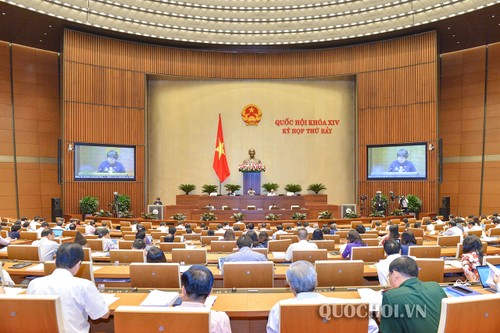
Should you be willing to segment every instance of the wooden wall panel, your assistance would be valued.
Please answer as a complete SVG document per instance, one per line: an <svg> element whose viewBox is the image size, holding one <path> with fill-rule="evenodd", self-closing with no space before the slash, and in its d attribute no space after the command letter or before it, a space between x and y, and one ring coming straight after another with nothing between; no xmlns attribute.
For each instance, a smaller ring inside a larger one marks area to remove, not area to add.
<svg viewBox="0 0 500 333"><path fill-rule="evenodd" d="M360 162L364 157L366 144L419 141L436 143L437 101L437 37L435 32L416 35L398 39L326 50L315 51L265 54L204 52L155 46L100 37L67 30L64 36L64 65L63 80L64 102L64 143L79 141L135 144L144 150L144 122L145 102L144 90L145 74L154 74L201 78L247 79L314 78L344 75L357 75L359 106L358 146ZM65 151L64 158L64 211L78 212L78 200L81 196L91 194L106 197L119 187L133 198L134 210L145 205L144 180L144 159L137 159L141 177L135 183L73 183L71 156ZM377 190L419 194L430 212L436 209L436 171L429 172L428 182L367 182L364 164L360 163L358 178L358 193L373 194ZM133 131L102 133L103 123L111 123L118 119L113 115L119 113L121 126L135 126ZM377 114L382 114L384 131L376 131L381 121L371 122ZM435 169L436 158L429 157L430 169Z"/></svg>

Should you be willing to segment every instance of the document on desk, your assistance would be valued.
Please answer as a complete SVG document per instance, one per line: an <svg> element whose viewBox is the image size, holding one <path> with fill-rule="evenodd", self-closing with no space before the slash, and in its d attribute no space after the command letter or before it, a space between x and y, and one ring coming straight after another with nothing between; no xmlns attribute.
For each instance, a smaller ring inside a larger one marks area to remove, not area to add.
<svg viewBox="0 0 500 333"><path fill-rule="evenodd" d="M42 263L38 263L40 264L37 264L33 266L26 268L26 271L44 271L44 264Z"/></svg>
<svg viewBox="0 0 500 333"><path fill-rule="evenodd" d="M102 268L104 266L92 266L93 272L94 272Z"/></svg>
<svg viewBox="0 0 500 333"><path fill-rule="evenodd" d="M357 290L361 299L362 300L369 303L370 307L370 311L379 311L382 305L382 290L375 291L375 290L368 288L358 288Z"/></svg>
<svg viewBox="0 0 500 333"><path fill-rule="evenodd" d="M273 251L272 254L273 254L273 258L276 259L285 259L286 252L277 252Z"/></svg>
<svg viewBox="0 0 500 333"><path fill-rule="evenodd" d="M92 257L100 258L105 257L109 257L109 252L99 251L95 251L97 252L92 252Z"/></svg>
<svg viewBox="0 0 500 333"><path fill-rule="evenodd" d="M179 293L175 292L166 292L158 290L154 290L149 293L149 294L140 305L141 306L169 306L174 303L175 300L179 297Z"/></svg>
<svg viewBox="0 0 500 333"><path fill-rule="evenodd" d="M455 268L462 268L462 265L460 261L458 260L445 260L445 265L449 265Z"/></svg>
<svg viewBox="0 0 500 333"><path fill-rule="evenodd" d="M16 295L21 293L25 291L26 289L21 288L17 287L4 287L5 293L8 295Z"/></svg>
<svg viewBox="0 0 500 333"><path fill-rule="evenodd" d="M180 265L180 268L179 269L181 274L187 271L192 265Z"/></svg>
<svg viewBox="0 0 500 333"><path fill-rule="evenodd" d="M108 307L113 303L119 299L119 297L116 297L115 294L109 294L103 293L100 295L102 295Z"/></svg>

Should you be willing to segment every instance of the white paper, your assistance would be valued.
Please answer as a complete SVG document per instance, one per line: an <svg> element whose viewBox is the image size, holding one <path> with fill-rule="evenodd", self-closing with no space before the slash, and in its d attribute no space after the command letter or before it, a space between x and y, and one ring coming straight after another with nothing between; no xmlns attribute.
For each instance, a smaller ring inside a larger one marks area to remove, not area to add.
<svg viewBox="0 0 500 333"><path fill-rule="evenodd" d="M109 252L95 251L97 252L92 252L92 257L97 257L95 258L104 257L109 257Z"/></svg>
<svg viewBox="0 0 500 333"><path fill-rule="evenodd" d="M180 273L183 273L187 271L191 266L192 265L180 265Z"/></svg>
<svg viewBox="0 0 500 333"><path fill-rule="evenodd" d="M119 297L116 297L115 294L107 294L103 293L100 295L102 295L108 307L113 303L119 299Z"/></svg>
<svg viewBox="0 0 500 333"><path fill-rule="evenodd" d="M212 297L212 295L207 297L204 304L206 304L204 305L211 308L215 302L217 297L218 296L213 295Z"/></svg>
<svg viewBox="0 0 500 333"><path fill-rule="evenodd" d="M94 272L102 268L104 266L92 266L93 272Z"/></svg>
<svg viewBox="0 0 500 333"><path fill-rule="evenodd" d="M21 293L25 291L26 289L21 288L17 287L8 287L4 286L5 293L8 295L16 295Z"/></svg>
<svg viewBox="0 0 500 333"><path fill-rule="evenodd" d="M370 307L370 311L379 311L382 305L382 290L376 291L372 289L368 288L358 288L357 290L361 299L362 300L369 303Z"/></svg>
<svg viewBox="0 0 500 333"><path fill-rule="evenodd" d="M462 263L458 260L445 260L445 264L448 265L449 265L455 268L462 268Z"/></svg>
<svg viewBox="0 0 500 333"><path fill-rule="evenodd" d="M274 260L275 259L285 259L286 252L272 252Z"/></svg>
<svg viewBox="0 0 500 333"><path fill-rule="evenodd" d="M141 306L170 306L179 296L180 295L176 292L166 292L158 290L152 290L146 298L140 305Z"/></svg>
<svg viewBox="0 0 500 333"><path fill-rule="evenodd" d="M44 271L44 264L42 263L40 263L33 266L29 266L31 267L26 268L26 271Z"/></svg>

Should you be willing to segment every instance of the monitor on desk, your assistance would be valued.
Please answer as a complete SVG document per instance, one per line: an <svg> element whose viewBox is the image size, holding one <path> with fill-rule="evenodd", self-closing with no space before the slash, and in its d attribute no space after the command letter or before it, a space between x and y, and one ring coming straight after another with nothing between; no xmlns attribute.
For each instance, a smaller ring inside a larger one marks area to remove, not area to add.
<svg viewBox="0 0 500 333"><path fill-rule="evenodd" d="M63 233L64 230L62 229L52 229L53 233L55 237L61 237Z"/></svg>

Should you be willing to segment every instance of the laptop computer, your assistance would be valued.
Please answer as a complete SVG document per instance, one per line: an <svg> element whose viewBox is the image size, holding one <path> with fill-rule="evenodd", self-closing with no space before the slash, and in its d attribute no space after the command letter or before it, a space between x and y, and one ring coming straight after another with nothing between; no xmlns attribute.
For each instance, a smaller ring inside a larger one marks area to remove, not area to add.
<svg viewBox="0 0 500 333"><path fill-rule="evenodd" d="M61 237L63 233L64 230L62 229L52 229L53 233L55 237Z"/></svg>
<svg viewBox="0 0 500 333"><path fill-rule="evenodd" d="M489 266L485 265L483 266L477 266L476 268L479 274L480 282L484 289L490 292L494 293L498 292L495 289L491 288L487 282L488 278L489 278L490 270ZM500 264L498 265L493 265L497 268L500 269Z"/></svg>

